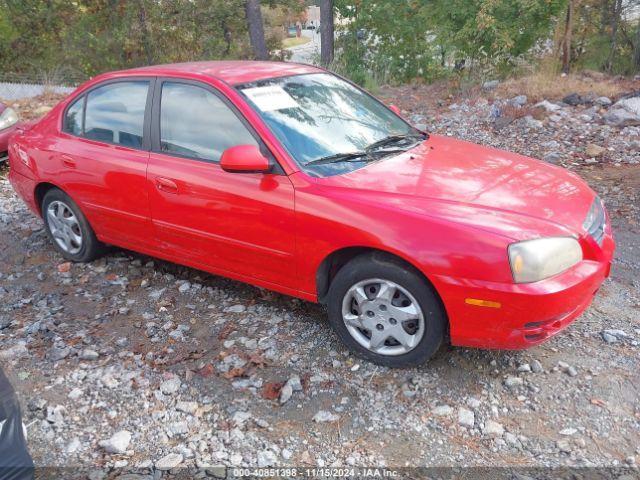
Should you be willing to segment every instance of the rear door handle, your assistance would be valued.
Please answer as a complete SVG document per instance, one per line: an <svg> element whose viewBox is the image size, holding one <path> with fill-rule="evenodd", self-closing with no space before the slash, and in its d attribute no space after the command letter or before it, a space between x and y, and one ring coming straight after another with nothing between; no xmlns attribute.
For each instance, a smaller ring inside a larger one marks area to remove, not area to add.
<svg viewBox="0 0 640 480"><path fill-rule="evenodd" d="M69 168L76 168L76 164L75 160L71 157L67 155L62 155L61 158L63 165Z"/></svg>
<svg viewBox="0 0 640 480"><path fill-rule="evenodd" d="M178 188L177 184L173 181L167 178L161 177L156 177L156 186L158 190L168 193L178 193Z"/></svg>

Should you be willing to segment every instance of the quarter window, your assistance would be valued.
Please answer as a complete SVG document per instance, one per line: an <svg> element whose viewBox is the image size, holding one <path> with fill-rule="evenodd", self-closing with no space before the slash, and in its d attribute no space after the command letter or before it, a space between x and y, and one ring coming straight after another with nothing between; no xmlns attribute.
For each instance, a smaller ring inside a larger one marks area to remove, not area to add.
<svg viewBox="0 0 640 480"><path fill-rule="evenodd" d="M164 82L162 88L160 112L160 129L161 151L168 153L217 162L225 149L233 146L249 144L258 146L257 141L231 109L216 95L204 88L189 84L174 82Z"/></svg>
<svg viewBox="0 0 640 480"><path fill-rule="evenodd" d="M67 109L63 123L63 131L78 136L82 134L84 95L78 99Z"/></svg>
<svg viewBox="0 0 640 480"><path fill-rule="evenodd" d="M125 82L111 83L95 89L88 93L85 117L84 136L89 139L136 148L142 148L143 129L145 110L149 85L148 81L131 81Z"/></svg>

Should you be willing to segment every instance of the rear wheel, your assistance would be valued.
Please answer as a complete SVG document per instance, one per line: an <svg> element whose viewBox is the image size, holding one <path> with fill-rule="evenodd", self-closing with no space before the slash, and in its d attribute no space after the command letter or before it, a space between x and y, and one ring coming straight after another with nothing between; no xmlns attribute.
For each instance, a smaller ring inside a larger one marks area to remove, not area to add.
<svg viewBox="0 0 640 480"><path fill-rule="evenodd" d="M47 232L55 247L65 259L76 262L89 262L98 256L102 249L102 244L98 241L92 228L78 207L69 196L59 189L51 189L44 196L42 203L43 218Z"/></svg>
<svg viewBox="0 0 640 480"><path fill-rule="evenodd" d="M445 335L447 321L438 297L425 279L415 270L392 258L381 254L367 254L356 258L340 269L331 284L328 295L329 320L341 340L356 354L374 363L390 367L416 366L428 360L439 348Z"/></svg>

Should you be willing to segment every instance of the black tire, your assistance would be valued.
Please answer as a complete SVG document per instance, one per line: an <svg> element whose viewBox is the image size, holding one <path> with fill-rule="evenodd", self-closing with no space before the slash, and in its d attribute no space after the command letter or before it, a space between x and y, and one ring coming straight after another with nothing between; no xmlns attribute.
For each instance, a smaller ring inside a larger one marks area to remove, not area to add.
<svg viewBox="0 0 640 480"><path fill-rule="evenodd" d="M395 368L419 366L429 360L442 344L446 334L448 322L440 300L433 288L415 269L389 255L379 252L374 252L358 256L342 267L335 276L330 285L326 301L330 323L340 339L350 350L363 359L379 365ZM417 301L422 311L424 322L424 333L418 344L406 353L395 355L383 355L372 351L360 344L349 331L342 316L342 304L346 294L353 285L369 279L384 279L395 283L408 291Z"/></svg>
<svg viewBox="0 0 640 480"><path fill-rule="evenodd" d="M98 240L92 228L86 218L77 205L68 195L61 190L56 188L51 188L44 196L42 202L41 209L46 231L54 246L65 259L74 262L89 262L93 260L102 253L104 245ZM76 218L82 238L82 243L78 252L70 252L66 251L61 247L53 236L51 227L47 213L49 206L56 201L61 202L65 205L72 211Z"/></svg>

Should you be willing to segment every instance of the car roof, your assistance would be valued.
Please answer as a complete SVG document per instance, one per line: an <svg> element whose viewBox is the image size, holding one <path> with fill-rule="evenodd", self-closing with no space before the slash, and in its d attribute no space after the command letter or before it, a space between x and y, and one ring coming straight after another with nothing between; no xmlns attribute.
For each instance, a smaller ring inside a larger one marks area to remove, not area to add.
<svg viewBox="0 0 640 480"><path fill-rule="evenodd" d="M112 73L143 74L147 75L152 74L160 76L165 75L174 75L178 73L203 75L213 77L233 85L252 82L259 80L277 77L311 73L323 73L322 69L309 65L296 63L269 61L200 61L192 62L157 65L137 68Z"/></svg>

